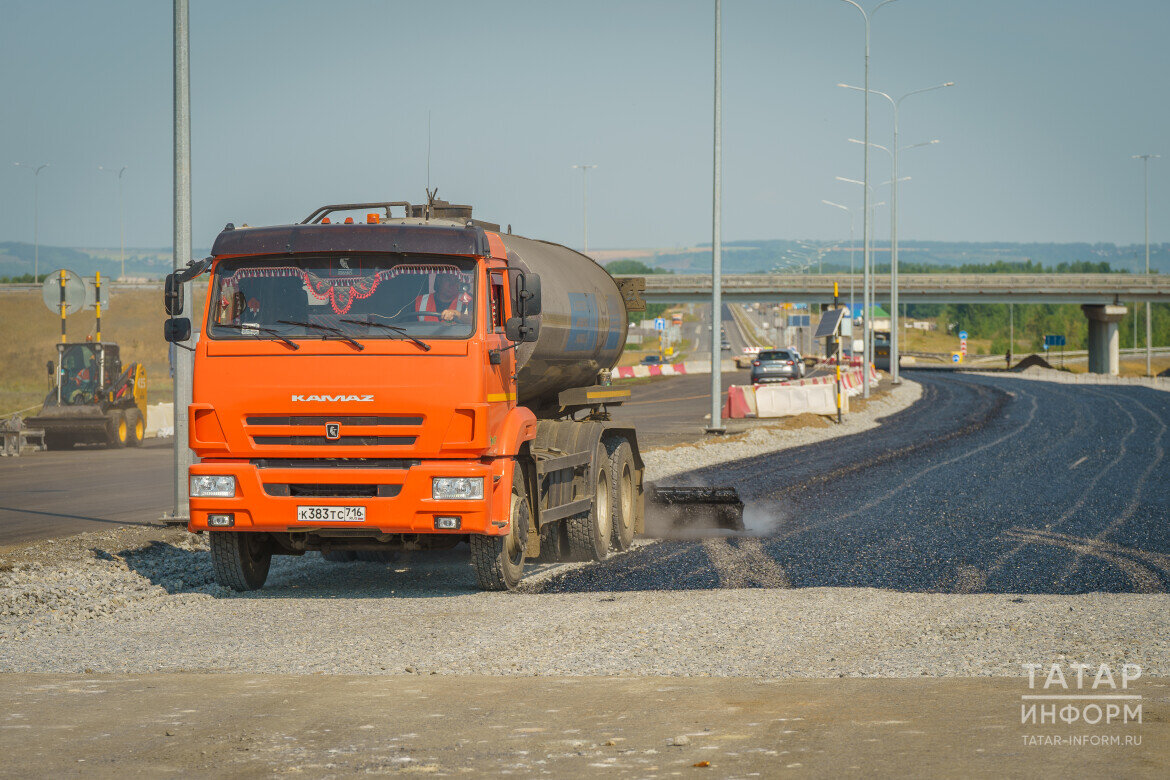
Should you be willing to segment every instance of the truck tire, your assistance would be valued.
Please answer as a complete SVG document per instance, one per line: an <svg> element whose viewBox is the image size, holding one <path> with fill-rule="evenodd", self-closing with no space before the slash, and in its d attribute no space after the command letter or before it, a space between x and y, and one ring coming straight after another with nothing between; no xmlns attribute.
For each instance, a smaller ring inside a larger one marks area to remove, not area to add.
<svg viewBox="0 0 1170 780"><path fill-rule="evenodd" d="M126 417L122 410L116 409L107 412L107 443L110 448L121 448L126 446L129 436L129 427L127 423Z"/></svg>
<svg viewBox="0 0 1170 780"><path fill-rule="evenodd" d="M485 590L512 590L518 585L523 575L524 555L527 539L527 532L531 522L531 509L522 471L518 463L514 468L511 502L511 520L509 534L502 536L492 536L484 534L471 534L469 539L471 550L471 559L479 587Z"/></svg>
<svg viewBox="0 0 1170 780"><path fill-rule="evenodd" d="M131 447L137 447L141 445L145 435L145 424L141 413L137 407L128 408L124 413L128 432L127 445Z"/></svg>
<svg viewBox="0 0 1170 780"><path fill-rule="evenodd" d="M335 551L323 552L321 554L326 561L337 563L353 562L356 558L355 551L349 550L333 550Z"/></svg>
<svg viewBox="0 0 1170 780"><path fill-rule="evenodd" d="M621 551L628 550L633 542L636 526L636 497L635 466L631 446L626 439L611 439L605 443L609 456L611 509L612 525L612 541L613 549Z"/></svg>
<svg viewBox="0 0 1170 780"><path fill-rule="evenodd" d="M256 590L262 587L267 577L271 561L271 551L265 534L252 532L209 531L208 536L215 578L219 585L238 591Z"/></svg>
<svg viewBox="0 0 1170 780"><path fill-rule="evenodd" d="M575 560L587 560L602 561L608 556L613 528L611 489L608 454L604 446L599 444L593 460L593 466L591 470L593 500L591 510L565 519L570 555Z"/></svg>
<svg viewBox="0 0 1170 780"><path fill-rule="evenodd" d="M555 563L566 559L568 554L566 546L563 542L564 534L562 533L563 525L560 521L547 522L540 527L540 563Z"/></svg>
<svg viewBox="0 0 1170 780"><path fill-rule="evenodd" d="M44 443L47 450L55 451L56 450L68 450L72 449L75 442L74 438L68 434L60 433L50 433L46 432L44 435Z"/></svg>

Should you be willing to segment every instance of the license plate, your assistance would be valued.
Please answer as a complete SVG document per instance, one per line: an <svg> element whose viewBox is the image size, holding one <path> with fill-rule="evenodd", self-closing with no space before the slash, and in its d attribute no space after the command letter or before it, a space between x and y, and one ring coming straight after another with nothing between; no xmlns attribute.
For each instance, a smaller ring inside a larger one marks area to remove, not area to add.
<svg viewBox="0 0 1170 780"><path fill-rule="evenodd" d="M297 522L364 522L366 518L366 508L362 506L297 506Z"/></svg>

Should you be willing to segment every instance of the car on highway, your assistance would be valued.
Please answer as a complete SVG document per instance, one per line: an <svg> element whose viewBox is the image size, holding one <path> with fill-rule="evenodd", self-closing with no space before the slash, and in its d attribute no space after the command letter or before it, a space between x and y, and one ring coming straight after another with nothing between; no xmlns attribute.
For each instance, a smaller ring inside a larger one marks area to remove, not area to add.
<svg viewBox="0 0 1170 780"><path fill-rule="evenodd" d="M787 381L802 378L804 371L803 362L799 354L794 350L785 349L761 351L752 362L750 378L752 384L761 384L769 382Z"/></svg>
<svg viewBox="0 0 1170 780"><path fill-rule="evenodd" d="M730 351L732 348L730 341L724 338L721 342L721 349L724 351Z"/></svg>
<svg viewBox="0 0 1170 780"><path fill-rule="evenodd" d="M659 365L663 362L660 356L656 355L647 355L642 358L641 363L643 365Z"/></svg>

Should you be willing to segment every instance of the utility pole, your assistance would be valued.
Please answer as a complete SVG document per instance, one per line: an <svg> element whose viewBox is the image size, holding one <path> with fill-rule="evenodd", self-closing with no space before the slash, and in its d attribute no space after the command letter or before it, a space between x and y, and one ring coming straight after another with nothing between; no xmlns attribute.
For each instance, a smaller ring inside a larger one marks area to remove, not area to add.
<svg viewBox="0 0 1170 780"><path fill-rule="evenodd" d="M50 163L45 163L38 166L32 166L19 162L15 162L13 166L22 167L32 171L34 176L34 284L39 283L39 175L42 170L49 167Z"/></svg>
<svg viewBox="0 0 1170 780"><path fill-rule="evenodd" d="M721 0L715 0L714 99L713 189L712 258L712 305L711 358L711 410L708 433L723 433L721 399L721 343L717 327L720 323L722 306L721 297Z"/></svg>
<svg viewBox="0 0 1170 780"><path fill-rule="evenodd" d="M583 253L588 253L588 227L587 204L587 173L589 169L597 168L598 166L594 164L582 164L570 166L574 169L581 169L583 176L582 180L583 184Z"/></svg>
<svg viewBox="0 0 1170 780"><path fill-rule="evenodd" d="M1145 274L1150 275L1149 223L1149 214L1148 203L1149 199L1148 176L1148 164L1151 159L1159 159L1160 155L1146 153L1141 155L1135 155L1131 158L1143 160L1144 182L1145 239ZM1146 305L1146 376L1152 376L1152 356L1151 341L1152 333L1151 302L1147 300Z"/></svg>
<svg viewBox="0 0 1170 780"><path fill-rule="evenodd" d="M174 149L173 232L173 270L178 271L185 269L191 257L191 192L188 0L173 0L174 97L173 114ZM174 437L174 504L171 520L185 522L189 517L189 499L188 470L193 461L188 441L188 407L192 400L193 358L193 342L176 342L173 391ZM192 305L191 283L187 282L184 295L188 307Z"/></svg>

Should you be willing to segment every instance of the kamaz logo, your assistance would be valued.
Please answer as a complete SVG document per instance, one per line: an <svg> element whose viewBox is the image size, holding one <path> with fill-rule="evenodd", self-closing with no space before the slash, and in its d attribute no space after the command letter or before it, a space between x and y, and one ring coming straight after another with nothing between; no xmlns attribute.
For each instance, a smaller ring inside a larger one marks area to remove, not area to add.
<svg viewBox="0 0 1170 780"><path fill-rule="evenodd" d="M295 394L291 396L291 402L373 402L374 398L373 394L367 395L299 395Z"/></svg>

